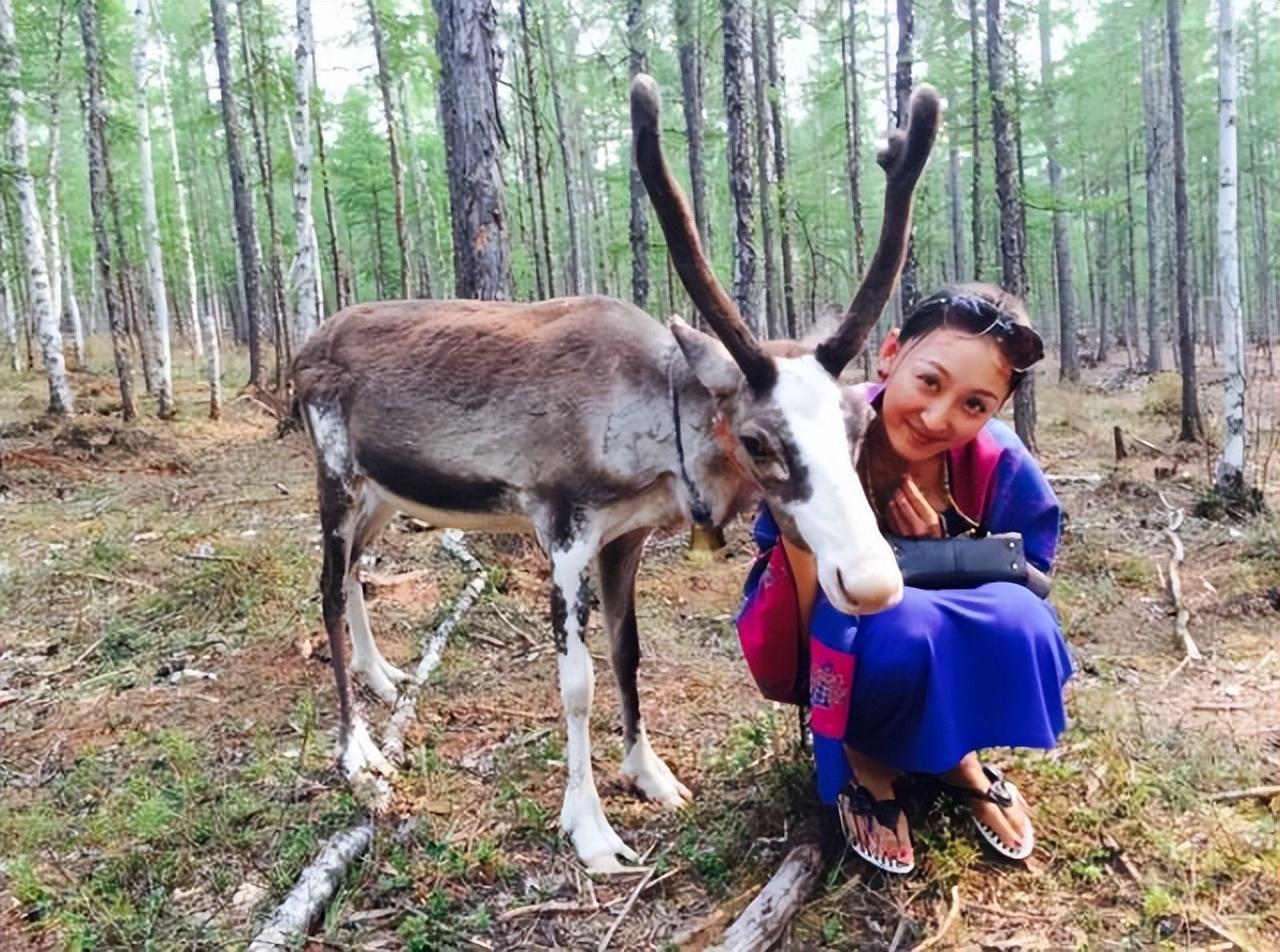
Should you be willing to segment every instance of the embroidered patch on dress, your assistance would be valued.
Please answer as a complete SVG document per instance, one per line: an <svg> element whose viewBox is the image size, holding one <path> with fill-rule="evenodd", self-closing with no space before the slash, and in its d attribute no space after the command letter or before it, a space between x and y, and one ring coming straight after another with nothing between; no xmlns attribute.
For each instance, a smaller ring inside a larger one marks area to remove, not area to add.
<svg viewBox="0 0 1280 952"><path fill-rule="evenodd" d="M810 688L811 724L815 734L838 739L843 737L846 729L856 659L854 655L832 649L814 637L811 641Z"/></svg>

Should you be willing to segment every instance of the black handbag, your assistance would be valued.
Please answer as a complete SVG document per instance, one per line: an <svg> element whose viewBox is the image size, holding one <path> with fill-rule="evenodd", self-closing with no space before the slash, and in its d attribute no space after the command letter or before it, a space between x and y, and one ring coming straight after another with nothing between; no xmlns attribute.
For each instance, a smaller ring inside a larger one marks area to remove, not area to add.
<svg viewBox="0 0 1280 952"><path fill-rule="evenodd" d="M1003 533L978 537L959 537L940 539L885 536L895 554L906 585L925 589L968 588L992 582L1003 581L1025 585L1041 598L1047 597L1051 586L1048 577L1027 562L1022 537L1019 533Z"/></svg>

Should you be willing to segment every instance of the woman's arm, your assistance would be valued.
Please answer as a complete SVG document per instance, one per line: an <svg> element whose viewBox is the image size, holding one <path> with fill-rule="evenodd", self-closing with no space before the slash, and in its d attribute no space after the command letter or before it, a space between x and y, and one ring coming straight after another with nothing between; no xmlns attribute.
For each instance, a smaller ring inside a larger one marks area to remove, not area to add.
<svg viewBox="0 0 1280 952"><path fill-rule="evenodd" d="M781 540L791 570L796 590L802 632L808 632L818 590L816 564L816 559L812 552L798 547L783 536Z"/></svg>

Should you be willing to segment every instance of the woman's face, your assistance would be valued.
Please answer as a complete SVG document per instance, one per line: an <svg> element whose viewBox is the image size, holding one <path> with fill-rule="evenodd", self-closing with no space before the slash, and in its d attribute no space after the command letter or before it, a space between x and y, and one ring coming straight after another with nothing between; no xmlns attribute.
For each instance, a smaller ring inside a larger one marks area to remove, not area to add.
<svg viewBox="0 0 1280 952"><path fill-rule="evenodd" d="M881 413L888 438L896 453L908 462L922 462L972 439L1005 401L1011 390L1012 367L997 344L990 337L965 334L945 328L940 328L899 345L896 328L886 339L880 353L879 373L885 384Z"/></svg>

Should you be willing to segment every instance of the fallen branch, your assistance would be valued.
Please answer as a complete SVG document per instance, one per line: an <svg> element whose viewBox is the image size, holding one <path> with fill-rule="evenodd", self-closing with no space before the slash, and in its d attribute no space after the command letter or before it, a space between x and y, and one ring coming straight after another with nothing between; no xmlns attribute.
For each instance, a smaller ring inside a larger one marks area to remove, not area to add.
<svg viewBox="0 0 1280 952"><path fill-rule="evenodd" d="M959 918L960 908L960 897L958 887L953 885L951 889L951 902L949 910L937 932L914 947L912 952L921 952L936 945L943 939Z"/></svg>
<svg viewBox="0 0 1280 952"><path fill-rule="evenodd" d="M1212 802L1235 802L1250 799L1270 799L1280 795L1280 784L1271 784L1247 788L1222 791L1209 796L1208 800Z"/></svg>
<svg viewBox="0 0 1280 952"><path fill-rule="evenodd" d="M443 650L449 636L482 592L486 582L486 571L465 546L462 533L451 530L442 533L441 543L448 552L473 570L474 574L464 590L455 601L448 615L424 643L422 657L409 684L402 692L386 727L382 747L383 754L393 762L402 762L404 757L403 733L415 716L417 701L425 682L440 662Z"/></svg>
<svg viewBox="0 0 1280 952"><path fill-rule="evenodd" d="M1184 559L1184 549L1178 531L1184 519L1183 509L1177 509L1171 513L1169 525L1164 531L1169 538L1173 548L1173 552L1167 567L1167 590L1173 605L1175 634L1184 651L1184 657L1194 661L1201 661L1203 656L1190 635L1188 626L1190 614L1182 598L1182 584L1178 568Z"/></svg>
<svg viewBox="0 0 1280 952"><path fill-rule="evenodd" d="M649 882L653 875L654 867L650 865L641 880L633 890L621 912L597 947L597 952L604 952L621 924L627 917L634 905L637 898Z"/></svg>
<svg viewBox="0 0 1280 952"><path fill-rule="evenodd" d="M270 915L248 948L250 952L275 952L280 949L295 948L297 937L305 936L310 927L323 913L330 899L341 882L349 865L367 849L372 839L373 831L372 820L367 820L363 824L336 834L330 839L315 860L302 872L294 886L284 900Z"/></svg>
<svg viewBox="0 0 1280 952"><path fill-rule="evenodd" d="M739 918L729 926L718 949L727 952L763 952L776 943L789 923L815 891L824 869L822 851L817 840L808 840L793 847L772 877Z"/></svg>
<svg viewBox="0 0 1280 952"><path fill-rule="evenodd" d="M514 908L503 912L499 917L499 921L506 922L525 916L546 913L589 913L598 912L601 908L598 903L588 904L566 901L548 901Z"/></svg>

